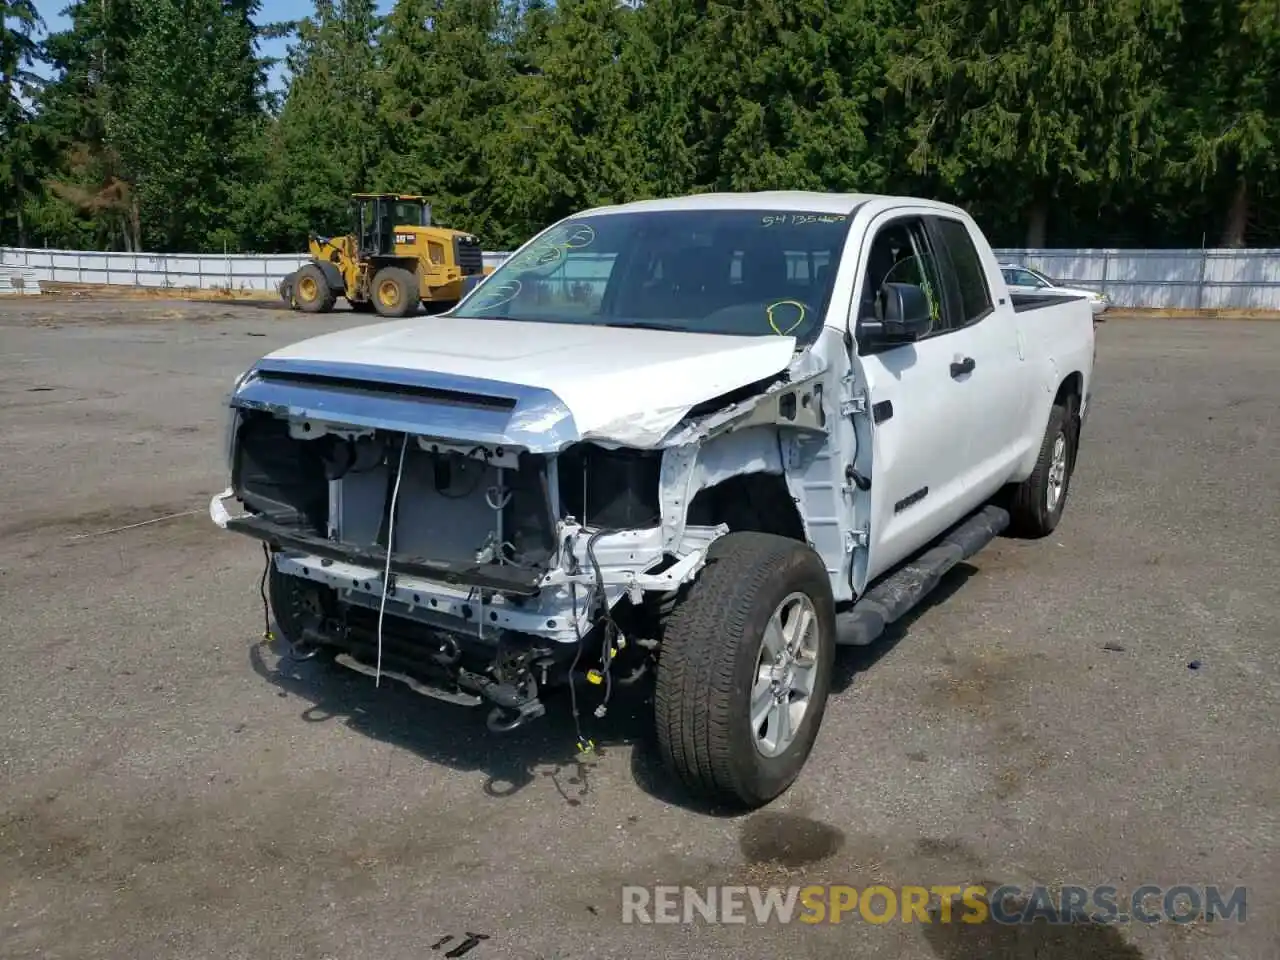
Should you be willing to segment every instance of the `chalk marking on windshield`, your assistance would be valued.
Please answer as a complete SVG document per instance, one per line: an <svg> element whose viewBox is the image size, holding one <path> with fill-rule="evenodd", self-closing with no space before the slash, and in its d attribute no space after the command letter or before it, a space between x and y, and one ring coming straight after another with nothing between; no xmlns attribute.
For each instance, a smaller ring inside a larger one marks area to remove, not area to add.
<svg viewBox="0 0 1280 960"><path fill-rule="evenodd" d="M564 256L560 245L540 245L530 249L513 262L512 266L518 269L534 269L551 265L556 263Z"/></svg>
<svg viewBox="0 0 1280 960"><path fill-rule="evenodd" d="M571 230L566 241L562 246L566 249L582 249L593 243L596 238L595 229L588 224L574 224L566 226L565 230Z"/></svg>
<svg viewBox="0 0 1280 960"><path fill-rule="evenodd" d="M596 239L595 229L588 224L569 224L562 228L562 240L544 240L536 244L515 260L512 265L518 269L537 269L553 265L563 260L566 251L583 249L591 245Z"/></svg>
<svg viewBox="0 0 1280 960"><path fill-rule="evenodd" d="M519 280L511 280L497 287L495 291L479 298L476 305L480 309L485 310L504 305L515 299L521 291L522 285Z"/></svg>
<svg viewBox="0 0 1280 960"><path fill-rule="evenodd" d="M803 303L795 300L782 300L769 304L766 308L766 314L770 325L774 332L783 336L789 335L803 323L807 314L807 309ZM782 306L793 306L799 311L799 315L793 324L784 331L780 329L775 319L774 313L775 309Z"/></svg>

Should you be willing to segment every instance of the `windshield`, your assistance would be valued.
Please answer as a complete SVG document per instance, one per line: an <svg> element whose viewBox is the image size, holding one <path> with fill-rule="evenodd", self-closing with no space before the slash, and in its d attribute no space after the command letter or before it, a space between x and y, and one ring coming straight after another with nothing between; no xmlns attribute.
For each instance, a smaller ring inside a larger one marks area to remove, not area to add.
<svg viewBox="0 0 1280 960"><path fill-rule="evenodd" d="M480 288L453 311L459 317L643 327L701 333L748 336L789 335L807 343L819 333L849 223L846 215L793 211L683 210L622 212L583 216L554 226L497 269Z"/></svg>
<svg viewBox="0 0 1280 960"><path fill-rule="evenodd" d="M420 202L408 201L396 201L393 210L394 224L398 226L426 226L424 213L425 205Z"/></svg>

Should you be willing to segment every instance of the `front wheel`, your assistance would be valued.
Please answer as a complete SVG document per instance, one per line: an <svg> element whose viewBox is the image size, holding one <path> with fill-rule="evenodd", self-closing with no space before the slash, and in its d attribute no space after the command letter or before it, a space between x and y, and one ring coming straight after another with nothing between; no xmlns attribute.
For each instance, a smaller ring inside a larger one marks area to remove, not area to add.
<svg viewBox="0 0 1280 960"><path fill-rule="evenodd" d="M829 692L834 655L834 604L825 565L807 544L765 533L730 533L712 544L705 569L675 606L664 625L655 689L655 715L659 750L666 764L690 791L709 801L749 808L762 806L783 793L796 780L815 742Z"/></svg>
<svg viewBox="0 0 1280 960"><path fill-rule="evenodd" d="M383 267L373 278L372 301L375 309L380 316L397 318L406 316L418 305L419 299L417 279L413 273L398 267Z"/></svg>
<svg viewBox="0 0 1280 960"><path fill-rule="evenodd" d="M306 632L308 628L319 628L332 611L334 595L332 590L295 576L284 574L272 563L268 576L267 589L270 609L281 637L287 647L296 652L307 648ZM324 659L332 659L332 651L327 648L310 650L308 656L318 654Z"/></svg>
<svg viewBox="0 0 1280 960"><path fill-rule="evenodd" d="M312 313L326 313L332 310L336 297L321 269L313 263L303 266L296 274L292 283L292 301L302 311Z"/></svg>

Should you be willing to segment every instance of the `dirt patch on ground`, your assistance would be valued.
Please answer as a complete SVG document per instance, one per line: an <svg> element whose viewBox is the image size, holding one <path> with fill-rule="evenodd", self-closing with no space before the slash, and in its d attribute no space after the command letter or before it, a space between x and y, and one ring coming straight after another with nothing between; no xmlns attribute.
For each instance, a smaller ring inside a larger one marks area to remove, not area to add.
<svg viewBox="0 0 1280 960"><path fill-rule="evenodd" d="M42 297L58 299L158 300L220 301L235 302L249 300L279 300L279 293L274 290L235 289L231 288L209 289L170 287L158 287L154 288L126 286L41 282Z"/></svg>

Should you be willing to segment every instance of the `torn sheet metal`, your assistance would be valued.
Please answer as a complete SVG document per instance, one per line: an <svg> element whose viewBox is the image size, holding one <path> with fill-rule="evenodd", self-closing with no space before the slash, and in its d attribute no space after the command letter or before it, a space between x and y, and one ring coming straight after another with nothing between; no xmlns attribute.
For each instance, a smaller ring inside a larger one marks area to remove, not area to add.
<svg viewBox="0 0 1280 960"><path fill-rule="evenodd" d="M767 473L784 475L794 500L800 502L801 476L814 450L820 450L825 442L831 402L822 391L826 362L805 351L789 371L793 378L775 383L763 393L686 424L668 439L659 476L663 542L670 547L682 541L686 511L697 493L739 475Z"/></svg>
<svg viewBox="0 0 1280 960"><path fill-rule="evenodd" d="M585 434L583 439L594 442L606 447L618 446L644 449L660 446L667 436L686 416L690 408L687 403L648 411L641 411L605 424Z"/></svg>
<svg viewBox="0 0 1280 960"><path fill-rule="evenodd" d="M689 527L674 564L656 573L644 573L662 560L665 552L658 530L640 530L599 537L593 548L594 564L587 552L588 535L579 528L565 531L567 550L560 565L542 579L542 589L535 599L517 603L499 594L490 595L465 587L450 586L419 577L397 574L388 588L387 612L445 630L471 632L479 639L491 639L504 629L543 637L559 643L572 643L592 627L597 598L592 596L603 582L605 602L610 608L628 594L636 602L646 591L670 592L692 579L705 564L707 547L729 531L723 525L716 527ZM277 552L273 560L281 572L335 588L345 602L375 608L383 595L383 570L373 566L333 560L294 551Z"/></svg>

